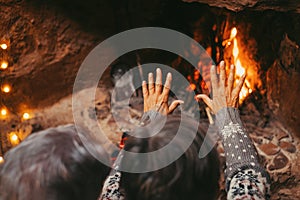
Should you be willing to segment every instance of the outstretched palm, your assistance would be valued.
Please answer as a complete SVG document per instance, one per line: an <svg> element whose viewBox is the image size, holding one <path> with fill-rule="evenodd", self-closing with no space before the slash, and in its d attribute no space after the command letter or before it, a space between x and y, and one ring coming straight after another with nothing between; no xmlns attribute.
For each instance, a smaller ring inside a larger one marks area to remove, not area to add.
<svg viewBox="0 0 300 200"><path fill-rule="evenodd" d="M162 73L161 69L157 68L156 71L156 80L154 84L154 80L153 73L149 73L148 76L148 86L146 82L147 81L143 81L142 87L144 100L144 112L146 112L152 110L159 112L164 115L166 115L172 113L179 104L183 103L184 102L180 100L176 100L172 102L170 106L168 104L168 99L171 86L172 78L172 77L171 73L168 73L164 87L162 84Z"/></svg>
<svg viewBox="0 0 300 200"><path fill-rule="evenodd" d="M220 110L225 107L232 107L237 108L238 106L239 98L239 94L244 83L246 77L245 73L240 79L235 88L234 85L234 68L233 64L230 68L230 72L228 78L227 85L226 82L226 78L225 65L224 61L221 61L220 66L220 79L218 80L217 76L216 67L214 66L211 67L211 80L213 96L213 99L210 99L207 95L203 94L200 94L195 97L198 99L203 99L203 100L215 115L219 110Z"/></svg>

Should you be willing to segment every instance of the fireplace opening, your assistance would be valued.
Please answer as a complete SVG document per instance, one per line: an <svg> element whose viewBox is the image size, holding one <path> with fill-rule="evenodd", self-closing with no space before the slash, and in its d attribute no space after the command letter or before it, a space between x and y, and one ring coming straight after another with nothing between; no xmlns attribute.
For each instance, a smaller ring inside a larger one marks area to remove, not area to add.
<svg viewBox="0 0 300 200"><path fill-rule="evenodd" d="M236 82L244 72L248 74L240 96L240 111L246 127L257 148L263 164L272 176L272 199L298 199L300 188L300 162L299 158L300 116L299 94L300 90L300 37L300 4L296 2L271 0L270 2L259 0L231 1L211 0L185 1L158 0L141 2L136 0L118 1L104 1L88 0L84 2L75 0L70 4L67 0L57 1L17 1L3 0L0 18L0 82L1 86L0 113L0 160L7 151L20 143L29 135L34 132L59 125L73 122L72 107L72 90L75 78L81 63L91 50L98 44L113 35L129 29L148 26L163 27L178 31L187 35L199 43L206 51L206 55L212 58L215 64L225 60L227 71L232 63L236 68ZM111 93L114 83L114 78L134 67L149 63L160 63L171 67L181 73L190 84L180 89L190 92L190 95L180 96L173 95L171 99L182 99L186 102L182 107L189 113L200 112L202 126L207 127L214 119L202 101L195 107L190 106L194 98L194 93L209 93L210 84L209 79L209 63L205 62L205 57L200 59L198 49L191 45L182 46L187 55L199 60L196 69L182 57L166 51L154 49L140 49L121 56L109 66L99 82L95 99L95 107L88 107L81 115L97 121L108 134L108 138L117 144L125 131L131 128L130 124L138 123L142 113L143 104L141 90L133 91L130 101L130 109L131 121L123 121L123 129L117 126L111 112ZM125 85L135 84L145 78L149 70L143 69L142 73L129 75ZM113 103L122 105L122 98L129 94L120 94ZM83 97L89 89L74 94ZM224 186L220 197L224 199ZM82 84L89 86L88 80ZM223 151L220 145L221 160ZM97 119L93 118L95 111Z"/></svg>

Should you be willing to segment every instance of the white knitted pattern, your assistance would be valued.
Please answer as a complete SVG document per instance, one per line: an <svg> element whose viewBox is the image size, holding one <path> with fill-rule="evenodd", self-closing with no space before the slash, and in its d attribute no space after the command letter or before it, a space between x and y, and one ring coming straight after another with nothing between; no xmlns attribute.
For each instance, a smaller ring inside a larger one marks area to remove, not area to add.
<svg viewBox="0 0 300 200"><path fill-rule="evenodd" d="M244 134L243 128L239 125L240 124L230 122L229 124L224 126L224 127L221 131L221 133L223 137L224 141L225 141L230 137L234 137L235 134Z"/></svg>

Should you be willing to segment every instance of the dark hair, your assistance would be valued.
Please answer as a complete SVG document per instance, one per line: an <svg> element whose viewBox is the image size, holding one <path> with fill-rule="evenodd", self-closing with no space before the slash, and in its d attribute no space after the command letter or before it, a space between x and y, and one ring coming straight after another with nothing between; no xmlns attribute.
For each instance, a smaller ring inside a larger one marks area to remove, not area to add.
<svg viewBox="0 0 300 200"><path fill-rule="evenodd" d="M109 171L109 167L105 166L93 157L86 149L83 145L80 139L77 131L74 125L69 125L45 130L31 135L20 144L6 153L5 160L0 173L0 200L35 200L39 199L56 200L86 200L91 199L95 200L99 196L103 182ZM109 159L105 151L97 149L97 152L100 152L105 159Z"/></svg>
<svg viewBox="0 0 300 200"><path fill-rule="evenodd" d="M168 118L166 123L162 130L154 136L146 139L142 138L129 137L125 144L125 150L128 151L142 153L151 152L162 148L173 140L175 143L175 148L182 148L184 137L191 137L193 136L192 132L198 131L192 143L181 157L169 165L159 170L146 173L122 173L122 187L124 187L126 199L131 200L139 199L148 200L160 200L203 199L208 200L216 198L218 193L219 185L218 181L220 176L219 160L218 153L214 147L207 156L201 159L198 156L201 145L206 145L206 149L210 144L203 143L204 137L204 132L192 119L186 118L182 120L177 116L172 116ZM124 165L127 167L139 165L138 160L126 160L125 155L122 161ZM184 135L174 139L180 123ZM149 166L154 164L146 161ZM157 158L156 162L164 158Z"/></svg>

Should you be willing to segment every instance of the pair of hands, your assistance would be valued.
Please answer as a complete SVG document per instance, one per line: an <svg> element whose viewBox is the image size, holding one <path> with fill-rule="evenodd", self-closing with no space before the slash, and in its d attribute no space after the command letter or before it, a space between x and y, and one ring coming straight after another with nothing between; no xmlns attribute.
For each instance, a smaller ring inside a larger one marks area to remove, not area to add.
<svg viewBox="0 0 300 200"><path fill-rule="evenodd" d="M209 108L215 114L220 110L225 107L232 107L237 108L239 100L239 94L241 90L245 80L246 74L242 76L234 88L234 65L231 66L226 85L226 73L224 60L220 62L220 73L218 81L216 66L212 66L210 71L213 96L213 99L210 99L207 95L203 94L196 95L196 99L198 100L202 99ZM168 104L168 99L171 86L172 78L171 72L167 74L166 81L164 86L162 86L162 73L159 67L156 71L156 80L154 84L153 72L148 74L148 84L144 80L142 86L144 101L144 112L152 110L159 112L164 115L172 113L176 108L176 107L184 102L180 100L176 100L171 103L171 105Z"/></svg>

